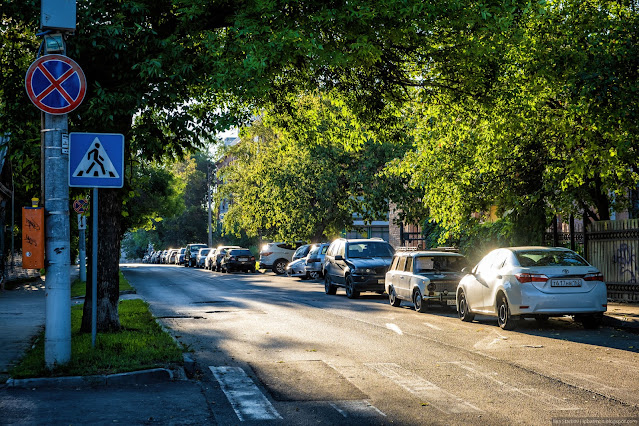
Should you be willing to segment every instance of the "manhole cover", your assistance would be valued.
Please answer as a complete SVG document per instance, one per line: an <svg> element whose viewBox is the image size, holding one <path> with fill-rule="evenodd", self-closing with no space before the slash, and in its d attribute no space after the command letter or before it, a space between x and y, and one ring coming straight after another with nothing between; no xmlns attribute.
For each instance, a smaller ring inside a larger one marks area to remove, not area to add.
<svg viewBox="0 0 639 426"><path fill-rule="evenodd" d="M320 360L300 361L274 363L250 363L251 367L259 379L269 391L274 399L278 401L321 401L344 400L365 400L367 396L335 370Z"/></svg>

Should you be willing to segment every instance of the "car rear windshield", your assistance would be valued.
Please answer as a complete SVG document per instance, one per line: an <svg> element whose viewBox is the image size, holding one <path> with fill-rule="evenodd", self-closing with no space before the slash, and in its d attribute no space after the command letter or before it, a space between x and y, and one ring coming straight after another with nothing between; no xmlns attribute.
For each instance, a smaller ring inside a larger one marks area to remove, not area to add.
<svg viewBox="0 0 639 426"><path fill-rule="evenodd" d="M201 249L207 247L204 245L194 245L196 246L191 246L190 249L191 252L197 252Z"/></svg>
<svg viewBox="0 0 639 426"><path fill-rule="evenodd" d="M555 250L523 250L514 252L519 263L523 267L550 266L589 266L589 264L580 256L576 253L571 251Z"/></svg>
<svg viewBox="0 0 639 426"><path fill-rule="evenodd" d="M465 258L461 256L420 256L415 258L414 273L441 272L461 272L461 269L468 265Z"/></svg>
<svg viewBox="0 0 639 426"><path fill-rule="evenodd" d="M252 256L252 253L248 250L231 250L229 253L230 255L235 256Z"/></svg>
<svg viewBox="0 0 639 426"><path fill-rule="evenodd" d="M200 252L198 252L202 255L206 255L210 252L210 248L205 248L207 249L200 249Z"/></svg>
<svg viewBox="0 0 639 426"><path fill-rule="evenodd" d="M393 251L390 245L384 242L363 242L359 243L348 243L347 256L350 258L361 258L384 257L393 257Z"/></svg>

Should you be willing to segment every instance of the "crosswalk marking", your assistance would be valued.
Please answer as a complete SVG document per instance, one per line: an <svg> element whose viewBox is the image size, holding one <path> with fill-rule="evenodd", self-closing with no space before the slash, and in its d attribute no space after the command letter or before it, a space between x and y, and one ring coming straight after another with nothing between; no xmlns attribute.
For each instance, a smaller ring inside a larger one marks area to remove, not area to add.
<svg viewBox="0 0 639 426"><path fill-rule="evenodd" d="M361 416L379 415L385 417L387 415L369 402L365 400L355 400L353 401L342 401L330 402L329 405L341 414L343 417L348 418L350 413L354 413Z"/></svg>
<svg viewBox="0 0 639 426"><path fill-rule="evenodd" d="M476 407L456 396L440 388L434 384L418 376L398 365L393 363L369 363L365 365L373 369L382 375L392 380L412 394L419 398L429 402L434 407L447 414L470 413L477 413L483 411Z"/></svg>
<svg viewBox="0 0 639 426"><path fill-rule="evenodd" d="M208 366L219 383L222 390L226 396L240 421L261 420L269 420L282 419L281 416L242 368L221 366L220 367Z"/></svg>

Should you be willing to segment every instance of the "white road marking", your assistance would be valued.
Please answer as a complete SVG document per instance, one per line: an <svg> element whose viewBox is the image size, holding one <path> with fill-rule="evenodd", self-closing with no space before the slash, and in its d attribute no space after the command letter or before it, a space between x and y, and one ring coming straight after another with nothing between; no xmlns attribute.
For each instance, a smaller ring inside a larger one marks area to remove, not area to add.
<svg viewBox="0 0 639 426"><path fill-rule="evenodd" d="M503 391L510 393L516 393L533 399L538 402L543 402L545 406L551 405L554 410L568 411L581 410L581 408L573 405L569 402L546 393L538 389L532 388L528 388L522 389L506 383L496 378L497 374L496 372L491 372L481 371L474 363L457 361L458 362L442 362L455 365L476 375L487 379L495 383L501 387Z"/></svg>
<svg viewBox="0 0 639 426"><path fill-rule="evenodd" d="M220 367L208 366L216 378L240 421L259 420L266 420L283 419L280 415L268 400L242 368L221 366Z"/></svg>
<svg viewBox="0 0 639 426"><path fill-rule="evenodd" d="M386 328L390 330L395 332L400 335L403 335L403 333L401 329L395 324L390 323L386 323Z"/></svg>
<svg viewBox="0 0 639 426"><path fill-rule="evenodd" d="M425 322L424 324L429 327L439 331L443 330L441 328L429 323Z"/></svg>
<svg viewBox="0 0 639 426"><path fill-rule="evenodd" d="M500 335L499 333L495 333L488 336L478 341L474 346L475 349L482 350L486 350L495 349L498 344L507 340L509 340L507 336Z"/></svg>
<svg viewBox="0 0 639 426"><path fill-rule="evenodd" d="M387 377L406 390L417 397L428 402L441 411L447 414L468 413L477 413L483 411L476 407L456 396L440 388L434 384L420 377L398 365L393 363L371 363L365 365L375 370L383 376Z"/></svg>
<svg viewBox="0 0 639 426"><path fill-rule="evenodd" d="M349 417L348 413L350 412L365 416L378 415L385 417L387 415L373 405L367 400L356 400L352 401L339 401L331 402L328 404L341 414L345 418Z"/></svg>

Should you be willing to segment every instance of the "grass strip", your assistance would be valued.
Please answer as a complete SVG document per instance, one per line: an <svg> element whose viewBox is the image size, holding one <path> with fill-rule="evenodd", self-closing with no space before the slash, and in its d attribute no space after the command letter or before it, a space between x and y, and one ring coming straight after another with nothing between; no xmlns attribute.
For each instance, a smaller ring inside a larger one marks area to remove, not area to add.
<svg viewBox="0 0 639 426"><path fill-rule="evenodd" d="M85 296L86 292L86 282L79 280L81 279L76 279L71 285L71 297L81 297ZM123 275L121 271L119 273L119 292L128 291L133 291L134 289L129 283Z"/></svg>
<svg viewBox="0 0 639 426"><path fill-rule="evenodd" d="M82 314L82 305L71 306L72 337L71 342L72 358L66 365L57 366L50 370L46 368L44 360L44 331L40 334L32 348L18 364L11 369L10 376L16 379L34 377L80 376L119 373L166 366L170 364L182 363L182 351L174 340L157 324L150 311L147 303L141 300L124 300L119 303L119 316L122 330L118 332L97 334L95 348L91 348L91 333L80 333Z"/></svg>

